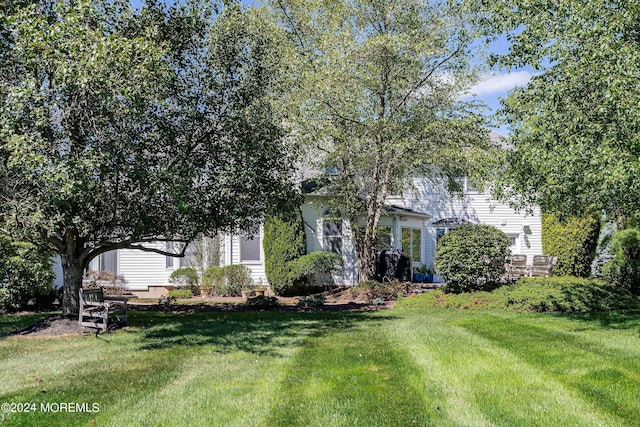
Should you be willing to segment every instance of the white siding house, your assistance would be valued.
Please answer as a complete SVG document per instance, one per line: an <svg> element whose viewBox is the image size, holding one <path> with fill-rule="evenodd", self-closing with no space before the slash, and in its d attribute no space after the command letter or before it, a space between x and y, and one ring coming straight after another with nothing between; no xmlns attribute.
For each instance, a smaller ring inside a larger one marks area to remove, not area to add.
<svg viewBox="0 0 640 427"><path fill-rule="evenodd" d="M512 240L511 253L528 255L528 259L532 261L533 255L542 254L541 233L541 212L536 207L531 214L518 212L506 205L499 203L488 195L469 188L461 197L448 196L443 187L424 179L415 179L414 189L401 196L389 197L388 204L380 221L380 227L387 227L390 234L389 247L402 250L413 259L414 264L433 265L438 238L460 224L469 223L491 225L506 233ZM167 292L171 285L168 280L171 273L185 264L184 259L168 257L156 253L133 250L119 250L105 254L91 263L88 270L106 269L124 277L130 290L138 295L154 297ZM324 219L325 211L317 196L309 195L301 208L307 243L307 252L330 250L340 251L344 261L344 273L334 278L337 285L352 285L357 283L358 277L355 249L348 221L340 224L329 223ZM222 238L221 265L243 264L248 267L256 284L268 284L264 266L264 253L262 247L262 228L253 236L227 235ZM57 285L62 285L60 265L56 263Z"/></svg>
<svg viewBox="0 0 640 427"><path fill-rule="evenodd" d="M506 233L512 241L511 251L515 254L525 254L530 261L534 255L542 254L540 209L535 208L531 214L517 211L472 188L466 188L466 178L464 182L465 192L459 197L450 196L442 184L423 178L415 178L411 189L403 194L389 197L379 224L388 237L387 247L400 249L412 259L415 265L423 264L429 267L433 266L438 239L456 226L467 223L491 225ZM171 286L168 280L171 273L185 263L184 259L167 257L156 253L131 250L117 250L103 255L91 263L89 270L105 269L124 277L130 290L140 295L155 296L168 290ZM355 249L348 222L332 223L325 220L326 208L322 203L322 194L308 193L301 208L307 243L307 252L327 250L340 253L344 261L344 273L334 278L338 285L352 285L357 283L358 277ZM261 229L253 236L227 235L222 238L220 252L220 265L242 264L248 267L256 284L268 284L265 272L264 253L262 247L263 234ZM58 264L56 271L60 277L61 272ZM165 243L158 243L160 249Z"/></svg>

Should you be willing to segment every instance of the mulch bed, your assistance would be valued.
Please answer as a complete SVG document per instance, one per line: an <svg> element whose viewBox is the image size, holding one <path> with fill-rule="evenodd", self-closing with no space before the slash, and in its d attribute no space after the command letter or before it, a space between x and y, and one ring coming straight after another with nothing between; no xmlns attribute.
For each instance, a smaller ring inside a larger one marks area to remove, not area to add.
<svg viewBox="0 0 640 427"><path fill-rule="evenodd" d="M327 304L321 307L311 308L294 305L282 305L268 308L260 307L252 307L241 304L197 304L189 305L173 304L169 305L161 304L152 304L130 303L129 310L133 311L156 312L162 312L174 314L187 314L209 312L285 312L289 313L314 312L359 311L379 310L391 307L392 303L383 305L374 305L362 303L348 302L349 303ZM0 335L0 336L41 337L58 337L71 335L96 334L96 329L79 326L77 317L72 317L60 315L53 315L27 327ZM109 331L126 328L126 325L113 324L109 326Z"/></svg>

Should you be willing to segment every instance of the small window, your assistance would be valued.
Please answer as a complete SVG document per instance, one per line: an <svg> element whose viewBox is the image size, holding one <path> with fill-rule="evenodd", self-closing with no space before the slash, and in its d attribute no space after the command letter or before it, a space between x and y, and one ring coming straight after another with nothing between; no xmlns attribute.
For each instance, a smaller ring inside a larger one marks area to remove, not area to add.
<svg viewBox="0 0 640 427"><path fill-rule="evenodd" d="M257 233L256 235L246 236L240 238L240 262L249 261L261 261L261 256L260 252L261 246L260 237Z"/></svg>
<svg viewBox="0 0 640 427"><path fill-rule="evenodd" d="M520 252L520 248L519 235L517 234L508 234L508 236L510 240L510 248L509 248L512 254L519 254Z"/></svg>
<svg viewBox="0 0 640 427"><path fill-rule="evenodd" d="M324 250L336 253L342 256L342 221L335 222L323 222L323 246Z"/></svg>
<svg viewBox="0 0 640 427"><path fill-rule="evenodd" d="M376 236L376 249L381 250L390 249L392 242L392 236L391 227L387 226L382 226L378 228Z"/></svg>
<svg viewBox="0 0 640 427"><path fill-rule="evenodd" d="M174 268L174 257L170 256L166 256L165 258L166 262L166 269L170 269ZM172 242L165 242L165 251L169 253L173 253L173 246Z"/></svg>

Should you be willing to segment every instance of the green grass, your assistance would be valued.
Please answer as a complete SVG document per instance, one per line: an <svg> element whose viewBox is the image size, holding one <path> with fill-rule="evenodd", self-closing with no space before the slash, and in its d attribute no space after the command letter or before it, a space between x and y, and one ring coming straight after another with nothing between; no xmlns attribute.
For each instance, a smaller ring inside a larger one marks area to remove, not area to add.
<svg viewBox="0 0 640 427"><path fill-rule="evenodd" d="M640 311L566 315L491 311L473 311L403 308L373 312L279 313L204 313L188 315L130 312L131 328L106 335L56 338L25 338L6 336L0 339L0 402L97 402L99 413L9 413L5 425L87 426L152 425L362 426L417 425L456 426L480 425L557 426L640 426ZM25 324L26 318L6 315L0 319L0 327Z"/></svg>

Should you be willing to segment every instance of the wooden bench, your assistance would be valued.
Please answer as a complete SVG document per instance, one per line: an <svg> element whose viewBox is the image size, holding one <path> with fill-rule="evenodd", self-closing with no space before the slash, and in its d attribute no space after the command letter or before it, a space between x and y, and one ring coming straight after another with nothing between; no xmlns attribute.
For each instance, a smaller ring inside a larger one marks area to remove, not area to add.
<svg viewBox="0 0 640 427"><path fill-rule="evenodd" d="M79 325L99 329L105 332L108 326L109 313L115 315L119 322L127 323L127 308L128 301L126 297L105 297L102 288L95 289L79 289ZM117 314L123 314L121 317Z"/></svg>

